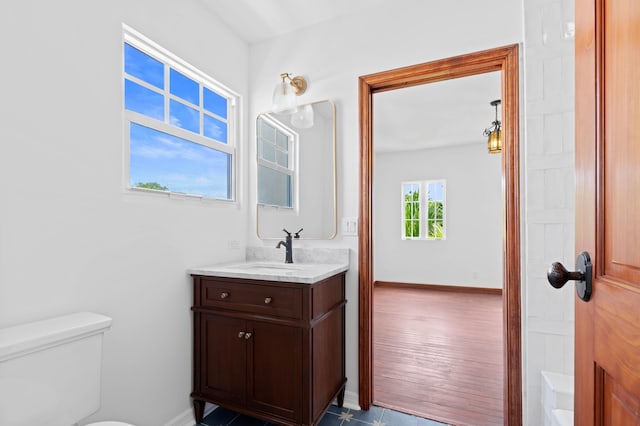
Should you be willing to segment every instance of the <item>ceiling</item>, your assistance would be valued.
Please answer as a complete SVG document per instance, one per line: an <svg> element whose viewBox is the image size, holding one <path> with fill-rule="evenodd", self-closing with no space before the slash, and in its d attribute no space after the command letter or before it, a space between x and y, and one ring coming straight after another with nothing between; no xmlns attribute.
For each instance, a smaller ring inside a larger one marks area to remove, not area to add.
<svg viewBox="0 0 640 426"><path fill-rule="evenodd" d="M366 8L367 9L389 4L389 0L203 0L206 6L215 14L233 31L241 38L251 44L290 33L326 21L352 14Z"/></svg>
<svg viewBox="0 0 640 426"><path fill-rule="evenodd" d="M376 152L422 149L451 145L486 142L481 132L492 123L495 115L494 108L488 103L500 97L500 72L490 73L374 94L374 147ZM364 9L400 6L397 0L311 0L202 0L211 11L242 39L251 44L288 34L323 22L348 16ZM397 64L404 67L413 64Z"/></svg>
<svg viewBox="0 0 640 426"><path fill-rule="evenodd" d="M374 148L376 152L424 149L446 146L476 143L486 143L486 139L482 134L483 130L488 127L495 118L495 109L489 102L500 98L500 71L482 74L373 94ZM500 108L497 114L500 118Z"/></svg>

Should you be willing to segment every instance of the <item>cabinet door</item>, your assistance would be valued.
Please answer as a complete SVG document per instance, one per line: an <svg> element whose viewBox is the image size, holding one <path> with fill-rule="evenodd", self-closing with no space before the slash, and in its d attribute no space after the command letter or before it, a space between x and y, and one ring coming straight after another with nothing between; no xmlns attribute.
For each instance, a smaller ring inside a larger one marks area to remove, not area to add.
<svg viewBox="0 0 640 426"><path fill-rule="evenodd" d="M216 400L240 403L244 402L244 393L246 377L246 340L240 333L245 331L245 322L238 319L209 314L202 314L201 331L201 391L208 396Z"/></svg>
<svg viewBox="0 0 640 426"><path fill-rule="evenodd" d="M247 389L247 405L258 410L296 421L300 421L302 408L302 329L296 327L277 325L264 322L249 321L246 326L252 333L251 338L247 340L247 372L248 376Z"/></svg>

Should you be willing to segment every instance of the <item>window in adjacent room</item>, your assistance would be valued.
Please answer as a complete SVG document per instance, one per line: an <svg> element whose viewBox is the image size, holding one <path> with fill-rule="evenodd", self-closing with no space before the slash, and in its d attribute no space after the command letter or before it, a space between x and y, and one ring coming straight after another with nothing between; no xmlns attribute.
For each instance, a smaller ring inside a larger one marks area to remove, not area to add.
<svg viewBox="0 0 640 426"><path fill-rule="evenodd" d="M263 115L259 118L257 127L258 171L258 204L288 208L294 208L294 191L295 173L294 148L296 144L297 134L283 126L277 120L270 120L267 115Z"/></svg>
<svg viewBox="0 0 640 426"><path fill-rule="evenodd" d="M446 212L445 194L446 184L444 180L427 180L429 181L402 182L402 235L402 239L431 240L436 240L445 239L446 231L445 210Z"/></svg>
<svg viewBox="0 0 640 426"><path fill-rule="evenodd" d="M128 143L128 178L127 187L134 189L151 190L224 200L234 200L236 152L238 95L223 86L210 77L131 29L124 27L123 65L125 136Z"/></svg>

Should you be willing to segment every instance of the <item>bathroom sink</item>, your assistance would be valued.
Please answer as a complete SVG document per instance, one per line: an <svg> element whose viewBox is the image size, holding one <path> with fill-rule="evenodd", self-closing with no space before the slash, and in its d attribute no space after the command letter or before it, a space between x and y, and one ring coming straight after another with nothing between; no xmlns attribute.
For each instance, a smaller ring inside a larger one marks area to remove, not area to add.
<svg viewBox="0 0 640 426"><path fill-rule="evenodd" d="M305 269L305 265L303 264L272 263L268 263L258 262L260 263L246 262L248 263L239 264L235 266L239 269L256 269L265 270L288 271L292 271ZM307 269L309 266L307 263Z"/></svg>

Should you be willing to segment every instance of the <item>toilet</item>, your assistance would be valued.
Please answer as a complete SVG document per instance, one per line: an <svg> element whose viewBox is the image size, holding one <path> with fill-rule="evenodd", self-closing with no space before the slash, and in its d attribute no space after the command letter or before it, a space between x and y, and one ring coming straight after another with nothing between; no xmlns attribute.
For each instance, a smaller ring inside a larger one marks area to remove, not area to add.
<svg viewBox="0 0 640 426"><path fill-rule="evenodd" d="M68 426L75 425L100 409L101 368L103 335L111 327L112 319L106 316L89 312L80 312L63 316L0 329L0 425L29 426L40 424L51 426ZM128 423L113 421L102 421L85 426L133 426Z"/></svg>

